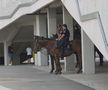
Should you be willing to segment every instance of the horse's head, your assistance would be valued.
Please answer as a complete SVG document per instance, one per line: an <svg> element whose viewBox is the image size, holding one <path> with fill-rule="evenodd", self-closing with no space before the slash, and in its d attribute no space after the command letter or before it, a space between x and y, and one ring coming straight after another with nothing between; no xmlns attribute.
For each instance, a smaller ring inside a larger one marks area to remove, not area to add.
<svg viewBox="0 0 108 90"><path fill-rule="evenodd" d="M36 53L42 49L40 48L46 48L46 50L49 46L52 47L49 45L52 39L39 36L34 36L34 52Z"/></svg>
<svg viewBox="0 0 108 90"><path fill-rule="evenodd" d="M40 37L38 36L34 36L34 52L36 53L41 50L41 48L39 42Z"/></svg>
<svg viewBox="0 0 108 90"><path fill-rule="evenodd" d="M52 39L54 39L54 40L58 37L57 34L52 34Z"/></svg>

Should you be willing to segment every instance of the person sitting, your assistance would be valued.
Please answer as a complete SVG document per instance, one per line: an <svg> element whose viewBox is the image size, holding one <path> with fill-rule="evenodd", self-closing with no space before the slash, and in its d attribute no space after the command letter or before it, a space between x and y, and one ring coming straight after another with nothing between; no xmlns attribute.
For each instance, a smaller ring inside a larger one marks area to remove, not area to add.
<svg viewBox="0 0 108 90"><path fill-rule="evenodd" d="M69 42L70 33L68 29L66 24L63 24L62 27L61 31L59 32L58 37L56 40L57 40L57 44L60 49L61 57L61 59L64 59L64 51L67 46Z"/></svg>
<svg viewBox="0 0 108 90"><path fill-rule="evenodd" d="M55 33L56 40L59 40L62 34L63 30L62 25L58 25L57 28L56 35Z"/></svg>
<svg viewBox="0 0 108 90"><path fill-rule="evenodd" d="M58 40L60 37L63 30L62 27L62 25L58 25L57 28L56 34L52 34L53 38L54 39Z"/></svg>
<svg viewBox="0 0 108 90"><path fill-rule="evenodd" d="M78 39L81 40L81 27L77 24L73 26L74 32L74 39Z"/></svg>

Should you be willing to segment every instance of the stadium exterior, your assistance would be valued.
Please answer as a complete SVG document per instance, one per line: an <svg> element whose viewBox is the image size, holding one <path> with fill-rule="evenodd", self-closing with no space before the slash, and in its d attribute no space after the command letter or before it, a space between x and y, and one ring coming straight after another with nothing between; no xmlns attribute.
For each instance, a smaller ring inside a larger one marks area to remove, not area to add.
<svg viewBox="0 0 108 90"><path fill-rule="evenodd" d="M67 24L68 27L71 33L71 41L73 38L73 29L74 19L81 26L81 30L82 54L82 61L83 73L90 74L88 73L92 74L95 73L95 69L94 50L94 45L98 46L97 47L103 55L106 61L107 59L108 61L108 29L107 31L108 25L108 20L107 5L108 1L106 0L0 0L0 51L0 56L4 56L4 64L5 66L9 65L8 47L11 43L15 43L15 50L16 54L14 59L15 59L14 63L18 63L19 57L18 55L21 53L21 50L25 49L27 43L32 43L34 35L38 35L42 36L49 37L53 34L56 33L56 28L58 24L63 24L63 23ZM48 58L45 54L47 54L45 50L44 51L38 53L35 58L35 65L41 66L43 65L47 65L48 61L47 62ZM75 59L74 55L70 56L65 59L70 59L66 61L67 67L65 68L69 69L72 68L72 63L74 63L74 59ZM43 55L42 52L44 53Z"/></svg>

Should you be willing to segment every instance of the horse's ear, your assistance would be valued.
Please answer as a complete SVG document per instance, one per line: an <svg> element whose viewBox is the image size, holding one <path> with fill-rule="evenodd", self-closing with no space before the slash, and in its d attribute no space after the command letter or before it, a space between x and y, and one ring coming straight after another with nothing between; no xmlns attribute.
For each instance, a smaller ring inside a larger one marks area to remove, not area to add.
<svg viewBox="0 0 108 90"><path fill-rule="evenodd" d="M34 38L35 40L39 38L38 36L34 36Z"/></svg>
<svg viewBox="0 0 108 90"><path fill-rule="evenodd" d="M43 40L44 38L45 37L40 38Z"/></svg>
<svg viewBox="0 0 108 90"><path fill-rule="evenodd" d="M33 36L34 41L36 38L36 36Z"/></svg>

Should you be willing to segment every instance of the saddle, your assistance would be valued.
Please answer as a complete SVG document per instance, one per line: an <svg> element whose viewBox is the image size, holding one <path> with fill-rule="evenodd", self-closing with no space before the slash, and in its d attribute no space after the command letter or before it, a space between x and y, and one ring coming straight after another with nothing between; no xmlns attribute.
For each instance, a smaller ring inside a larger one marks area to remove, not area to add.
<svg viewBox="0 0 108 90"><path fill-rule="evenodd" d="M66 51L70 51L71 49L71 45L70 41L69 41L66 46L65 48L64 46L64 53Z"/></svg>
<svg viewBox="0 0 108 90"><path fill-rule="evenodd" d="M67 42L63 44L64 46L63 47L58 45L58 41L56 41L56 43L55 47L59 49L60 56L63 61L65 55L66 55L72 51L71 48L71 41Z"/></svg>
<svg viewBox="0 0 108 90"><path fill-rule="evenodd" d="M64 48L69 49L71 48L71 41L65 43ZM62 47L58 45L58 41L56 41L55 47L58 48Z"/></svg>

